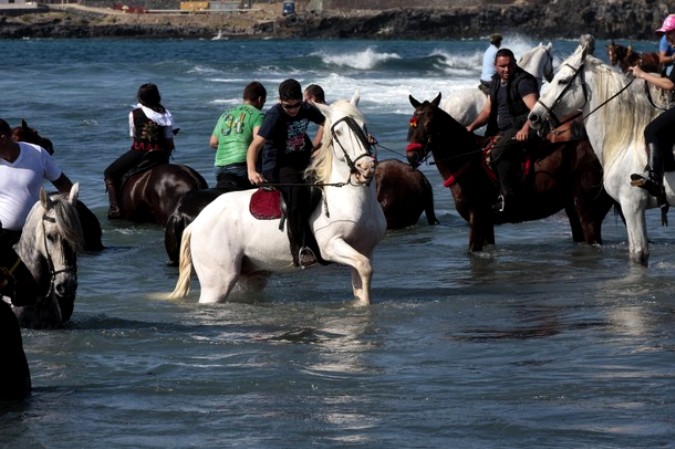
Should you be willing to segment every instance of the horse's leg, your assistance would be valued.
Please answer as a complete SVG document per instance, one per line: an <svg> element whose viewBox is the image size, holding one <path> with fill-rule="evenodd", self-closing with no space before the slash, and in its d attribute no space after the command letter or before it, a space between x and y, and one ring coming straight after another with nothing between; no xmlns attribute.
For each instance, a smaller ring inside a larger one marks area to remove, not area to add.
<svg viewBox="0 0 675 449"><path fill-rule="evenodd" d="M597 242L589 242L587 239L587 234L588 230L583 228L585 227L581 224L583 220L580 215L578 209L578 208L582 206L578 203L584 201L578 198L576 202L573 199L573 204L567 204L565 207L565 211L568 217L568 219L571 229L572 233L573 241L579 243L585 241L590 244Z"/></svg>
<svg viewBox="0 0 675 449"><path fill-rule="evenodd" d="M648 266L649 252L648 241L646 227L645 213L647 198L637 198L633 195L632 198L621 197L620 201L626 222L629 247L629 256L631 261L644 266Z"/></svg>
<svg viewBox="0 0 675 449"><path fill-rule="evenodd" d="M429 225L437 225L440 223L437 218L435 214L433 191L432 187L429 182L427 178L420 172L419 174L422 178L422 189L421 189L424 200L424 209L426 218Z"/></svg>
<svg viewBox="0 0 675 449"><path fill-rule="evenodd" d="M328 247L321 248L322 255L324 259L352 267L352 285L356 305L361 306L366 306L372 304L371 294L370 289L373 271L370 255L361 254L343 240L341 239L334 239Z"/></svg>
<svg viewBox="0 0 675 449"><path fill-rule="evenodd" d="M469 240L469 253L482 251L486 245L490 244L494 245L495 241L494 234L494 226L490 219L482 213L471 210L469 220L470 227Z"/></svg>

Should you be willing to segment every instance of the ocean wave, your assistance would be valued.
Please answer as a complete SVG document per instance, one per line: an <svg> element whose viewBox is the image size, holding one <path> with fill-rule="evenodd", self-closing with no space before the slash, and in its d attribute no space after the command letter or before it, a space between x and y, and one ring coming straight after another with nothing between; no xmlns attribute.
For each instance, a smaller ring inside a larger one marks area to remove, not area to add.
<svg viewBox="0 0 675 449"><path fill-rule="evenodd" d="M379 52L371 46L364 50L355 52L349 52L337 54L328 54L322 51L313 53L309 56L318 56L325 65L335 65L345 67L349 67L361 70L370 70L382 63L387 61L402 58L396 53L385 53Z"/></svg>

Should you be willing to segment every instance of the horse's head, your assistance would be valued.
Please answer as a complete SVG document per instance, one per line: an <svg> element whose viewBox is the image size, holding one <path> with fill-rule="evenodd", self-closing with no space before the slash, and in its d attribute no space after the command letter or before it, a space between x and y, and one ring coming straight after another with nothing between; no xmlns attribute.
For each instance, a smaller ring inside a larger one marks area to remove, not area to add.
<svg viewBox="0 0 675 449"><path fill-rule="evenodd" d="M37 282L46 285L48 290L47 299L52 298L58 302L58 308L48 301L46 307L52 311L35 310L36 316L32 317L24 315L32 313L28 310L23 310L24 316L20 318L24 323L29 323L33 327L57 327L69 320L72 315L77 287L77 264L76 255L83 247L83 233L76 208L76 202L79 191L79 184L75 183L69 195L53 194L48 196L42 188L40 195L40 199L33 207L27 219L18 246L18 250L24 262L28 266ZM39 301L35 308L39 308L45 301Z"/></svg>
<svg viewBox="0 0 675 449"><path fill-rule="evenodd" d="M557 127L568 117L578 115L588 101L587 90L584 79L584 65L586 58L586 47L580 45L575 52L562 63L557 73L549 85L548 89L543 93L534 108L530 111L529 118L532 127L542 135Z"/></svg>
<svg viewBox="0 0 675 449"><path fill-rule="evenodd" d="M54 153L53 145L50 139L41 136L35 129L28 126L26 121L22 120L21 126L12 129L12 137L15 142L21 141L31 143L42 147L50 154Z"/></svg>
<svg viewBox="0 0 675 449"><path fill-rule="evenodd" d="M438 121L434 118L443 112L438 107L441 100L441 92L430 102L425 100L422 104L411 95L408 97L411 104L415 109L413 116L409 121L408 134L408 145L406 149L406 156L409 163L412 167L417 167L427 156L431 148L433 137L439 132Z"/></svg>
<svg viewBox="0 0 675 449"><path fill-rule="evenodd" d="M524 70L536 77L541 87L542 79L543 77L549 82L552 80L554 73L552 50L552 44L550 41L546 46L542 43L522 55L517 64Z"/></svg>
<svg viewBox="0 0 675 449"><path fill-rule="evenodd" d="M608 58L610 65L625 64L627 59L633 52L632 46L625 46L613 43L615 41L611 41L607 46Z"/></svg>
<svg viewBox="0 0 675 449"><path fill-rule="evenodd" d="M374 177L376 160L371 147L370 138L365 127L365 119L356 107L359 100L358 91L350 101L344 100L338 100L329 105L315 104L326 118L324 126L324 139L321 153L317 159L317 163L328 158L341 162L349 168L349 177L351 182L362 185L369 184ZM326 169L323 174L316 163L309 168L314 172L316 177L325 181L328 175Z"/></svg>

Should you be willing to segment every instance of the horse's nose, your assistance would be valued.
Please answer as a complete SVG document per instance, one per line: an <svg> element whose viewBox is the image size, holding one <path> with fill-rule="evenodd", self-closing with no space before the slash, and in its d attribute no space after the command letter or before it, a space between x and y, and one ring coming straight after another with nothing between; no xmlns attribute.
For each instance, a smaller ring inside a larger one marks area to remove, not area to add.
<svg viewBox="0 0 675 449"><path fill-rule="evenodd" d="M357 168L361 174L365 179L369 179L373 177L375 173L375 160L371 156L367 158L363 158L359 160L356 164Z"/></svg>
<svg viewBox="0 0 675 449"><path fill-rule="evenodd" d="M71 296L75 294L77 290L78 282L77 284L77 279L70 278L63 281L64 282L59 282L55 283L55 290L58 296Z"/></svg>
<svg viewBox="0 0 675 449"><path fill-rule="evenodd" d="M540 123L541 119L541 117L536 113L531 113L530 115L529 113L528 120L529 120L531 124L535 125Z"/></svg>

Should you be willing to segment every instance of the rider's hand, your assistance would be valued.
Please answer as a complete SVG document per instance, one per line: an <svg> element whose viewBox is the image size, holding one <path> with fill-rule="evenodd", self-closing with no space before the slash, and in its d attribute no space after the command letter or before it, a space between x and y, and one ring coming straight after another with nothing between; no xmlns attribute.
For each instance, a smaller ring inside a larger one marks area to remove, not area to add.
<svg viewBox="0 0 675 449"><path fill-rule="evenodd" d="M249 171L248 175L249 179L250 182L255 185L259 185L263 183L264 179L260 173L256 171Z"/></svg>

